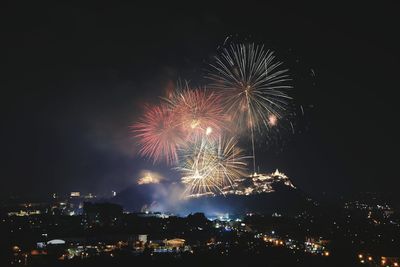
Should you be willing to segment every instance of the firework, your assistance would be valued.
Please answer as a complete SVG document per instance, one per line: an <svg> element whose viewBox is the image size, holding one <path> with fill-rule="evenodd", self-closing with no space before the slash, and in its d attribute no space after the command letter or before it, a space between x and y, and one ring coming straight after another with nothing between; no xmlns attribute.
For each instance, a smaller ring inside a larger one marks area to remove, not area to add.
<svg viewBox="0 0 400 267"><path fill-rule="evenodd" d="M142 118L137 123L132 126L132 130L139 143L140 147L139 151L141 155L153 159L153 163L164 161L168 164L172 165L178 163L178 156L177 152L179 145L183 143L184 138L177 124L173 113L166 104L161 104L158 106L148 106L145 108L145 112Z"/></svg>
<svg viewBox="0 0 400 267"><path fill-rule="evenodd" d="M241 149L237 147L237 142L233 139L225 139L219 138L216 142L205 138L200 142L193 146L191 151L189 151L184 160L183 166L178 168L183 175L182 180L183 183L188 184L184 196L197 196L207 194L215 194L222 193L225 188L233 186L234 181L246 175L246 157Z"/></svg>
<svg viewBox="0 0 400 267"><path fill-rule="evenodd" d="M277 117L275 116L277 115L272 114L268 116L268 123L270 127L273 127L277 125L278 121Z"/></svg>
<svg viewBox="0 0 400 267"><path fill-rule="evenodd" d="M184 89L178 89L166 99L170 106L170 107L174 114L177 123L179 124L180 128L185 135L187 140L191 141L198 140L206 136L210 138L214 138L220 135L223 128L225 118L220 96L214 94L203 89L198 89L194 90L187 87Z"/></svg>
<svg viewBox="0 0 400 267"><path fill-rule="evenodd" d="M138 140L141 155L153 159L153 163L165 161L181 172L182 176L181 180L186 186L185 196L197 196L205 194L223 194L230 188L234 188L235 180L247 175L247 158L234 139L225 136L239 136L243 130L250 132L254 174L256 169L255 148L255 133L268 133L268 140L277 134L287 121L293 127L289 119L291 97L286 93L290 89L288 71L281 68L283 63L276 61L274 53L254 44L233 44L222 50L211 65L211 70L207 76L212 82L210 86L214 91L198 88L190 88L187 82L178 82L177 86L169 85L167 91L167 95L158 106L147 107L143 116L133 127L133 131ZM139 180L140 183L157 182L153 176L147 174Z"/></svg>
<svg viewBox="0 0 400 267"><path fill-rule="evenodd" d="M286 94L286 90L292 87L286 83L290 80L288 76L287 69L280 69L282 63L275 60L275 56L273 52L264 50L264 46L259 46L252 44L232 44L227 48L223 49L221 54L215 57L215 62L210 64L212 71L207 75L212 81L212 87L220 92L224 100L224 104L226 111L231 117L231 121L235 123L239 129L245 128L250 129L253 153L253 167L255 172L254 133L255 130L261 132L263 128L268 129L276 125L277 121L284 116L287 111L288 102L291 98Z"/></svg>

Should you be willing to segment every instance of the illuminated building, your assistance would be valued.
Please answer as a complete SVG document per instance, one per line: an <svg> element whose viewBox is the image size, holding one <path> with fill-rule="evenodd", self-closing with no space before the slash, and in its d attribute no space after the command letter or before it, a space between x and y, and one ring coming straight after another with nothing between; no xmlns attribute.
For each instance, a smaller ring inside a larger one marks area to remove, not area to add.
<svg viewBox="0 0 400 267"><path fill-rule="evenodd" d="M80 193L81 192L75 191L70 193L70 197L80 197Z"/></svg>
<svg viewBox="0 0 400 267"><path fill-rule="evenodd" d="M280 172L277 169L275 172L268 174L259 174L255 173L247 177L242 178L234 180L233 183L222 188L221 193L226 196L230 194L243 195L249 195L263 193L270 193L275 192L274 185L277 184L282 184L286 186L291 188L296 189L296 188L285 174ZM219 193L211 192L207 192L189 195L186 197L196 198L206 196L215 196Z"/></svg>
<svg viewBox="0 0 400 267"><path fill-rule="evenodd" d="M138 241L145 243L143 244L147 243L147 236L149 235L145 234L141 234L139 235L138 236Z"/></svg>
<svg viewBox="0 0 400 267"><path fill-rule="evenodd" d="M146 234L139 234L133 241L133 247L135 251L143 251L148 243L148 235Z"/></svg>
<svg viewBox="0 0 400 267"><path fill-rule="evenodd" d="M22 210L17 211L9 212L7 213L9 217L14 216L22 217L24 216L28 216L37 215L41 214L41 211L39 210L26 210L28 211Z"/></svg>
<svg viewBox="0 0 400 267"><path fill-rule="evenodd" d="M268 174L257 174L257 173L250 175L250 177L243 178L236 181L235 182L232 187L228 187L224 188L224 194L250 195L260 193L270 193L275 191L273 185L277 183L280 183L292 188L296 188L285 174L280 172L277 169L274 173Z"/></svg>
<svg viewBox="0 0 400 267"><path fill-rule="evenodd" d="M163 178L159 173L150 171L143 171L139 174L142 176L138 179L137 184L141 185L148 184L158 184Z"/></svg>
<svg viewBox="0 0 400 267"><path fill-rule="evenodd" d="M152 248L155 253L177 253L183 251L190 250L190 246L185 246L185 240L180 238L173 238L175 239L170 239L160 240L150 241L150 242L149 246Z"/></svg>
<svg viewBox="0 0 400 267"><path fill-rule="evenodd" d="M165 240L164 242L166 246L170 247L175 248L183 247L185 243L185 240L183 239L178 238L174 238L174 239Z"/></svg>
<svg viewBox="0 0 400 267"><path fill-rule="evenodd" d="M48 240L47 245L64 245L66 242L64 240L58 239L54 239L49 241Z"/></svg>

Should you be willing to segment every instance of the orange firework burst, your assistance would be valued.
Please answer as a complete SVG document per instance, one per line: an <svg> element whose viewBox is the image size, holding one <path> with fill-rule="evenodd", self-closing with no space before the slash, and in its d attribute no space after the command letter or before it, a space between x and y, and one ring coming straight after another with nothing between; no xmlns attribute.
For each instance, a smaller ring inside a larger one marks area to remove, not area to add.
<svg viewBox="0 0 400 267"><path fill-rule="evenodd" d="M183 133L185 134L187 140L193 141L206 136L213 139L220 135L224 125L225 117L221 103L220 97L203 89L193 90L187 88L181 91L178 90L171 96L167 100L171 107Z"/></svg>
<svg viewBox="0 0 400 267"><path fill-rule="evenodd" d="M183 141L183 135L174 117L174 113L165 104L161 104L158 106L148 106L145 108L145 112L142 118L137 123L132 126L132 130L140 145L140 154L145 157L152 158L154 163L163 161L171 165L177 163L178 159L177 150L179 146Z"/></svg>

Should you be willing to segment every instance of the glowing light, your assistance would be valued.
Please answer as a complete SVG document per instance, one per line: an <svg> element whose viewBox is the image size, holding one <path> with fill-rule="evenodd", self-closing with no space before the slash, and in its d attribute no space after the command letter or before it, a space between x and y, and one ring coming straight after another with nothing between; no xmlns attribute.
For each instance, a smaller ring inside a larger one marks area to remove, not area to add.
<svg viewBox="0 0 400 267"><path fill-rule="evenodd" d="M200 124L200 121L195 119L193 119L190 123L190 128L193 129L197 128Z"/></svg>
<svg viewBox="0 0 400 267"><path fill-rule="evenodd" d="M207 127L206 130L206 135L210 135L212 132L212 128L211 127Z"/></svg>
<svg viewBox="0 0 400 267"><path fill-rule="evenodd" d="M269 115L268 118L268 124L271 126L275 126L277 125L278 119L275 115L271 114L273 115Z"/></svg>
<svg viewBox="0 0 400 267"><path fill-rule="evenodd" d="M70 195L72 197L80 197L80 192L71 192Z"/></svg>
<svg viewBox="0 0 400 267"><path fill-rule="evenodd" d="M146 184L158 184L163 178L161 175L155 172L145 170L140 173L141 178L138 179L137 184L141 185Z"/></svg>

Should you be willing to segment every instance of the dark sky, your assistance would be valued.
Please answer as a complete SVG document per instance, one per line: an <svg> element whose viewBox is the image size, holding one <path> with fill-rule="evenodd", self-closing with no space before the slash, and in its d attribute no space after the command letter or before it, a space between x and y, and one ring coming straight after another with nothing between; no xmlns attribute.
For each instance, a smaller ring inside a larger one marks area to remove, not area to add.
<svg viewBox="0 0 400 267"><path fill-rule="evenodd" d="M297 104L305 106L305 116L298 118L296 135L288 135L286 141L269 149L259 149L259 165L266 170L280 169L288 174L296 185L312 195L328 192L336 194L363 191L381 191L394 193L399 186L398 162L399 140L398 117L399 25L398 7L391 5L338 5L333 6L316 4L298 5L285 5L267 1L214 4L198 1L194 4L166 4L161 6L155 2L147 7L116 3L76 6L55 1L43 5L35 1L11 1L1 9L2 92L1 167L0 194L41 194L57 191L79 190L101 192L121 189L134 182L140 169L158 170L166 173L166 166L154 166L149 162L135 156L133 141L128 128L138 115L144 102L157 100L171 81L181 78L200 84L205 63L229 35L262 43L273 49L291 70Z"/></svg>

